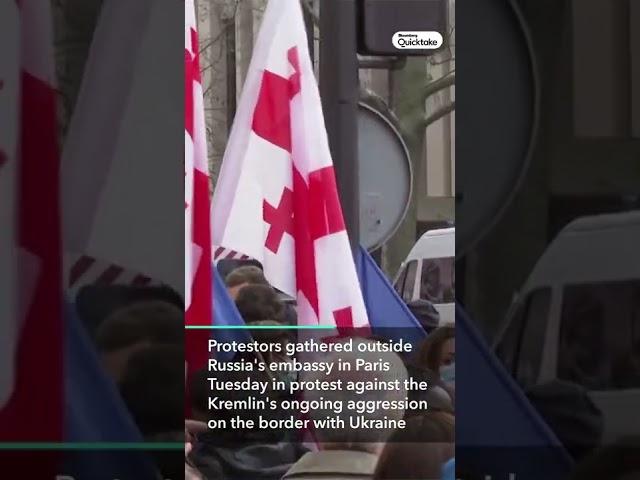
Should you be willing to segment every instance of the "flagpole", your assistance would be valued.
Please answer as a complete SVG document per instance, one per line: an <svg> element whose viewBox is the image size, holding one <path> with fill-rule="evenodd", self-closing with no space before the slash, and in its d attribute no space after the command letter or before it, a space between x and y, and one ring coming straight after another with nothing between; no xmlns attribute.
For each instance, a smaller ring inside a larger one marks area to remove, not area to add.
<svg viewBox="0 0 640 480"><path fill-rule="evenodd" d="M345 222L354 254L360 243L359 220L359 169L357 136L358 132L357 119L359 91L357 47L357 17L356 0L321 0L320 5L320 90L326 125L340 196Z"/></svg>

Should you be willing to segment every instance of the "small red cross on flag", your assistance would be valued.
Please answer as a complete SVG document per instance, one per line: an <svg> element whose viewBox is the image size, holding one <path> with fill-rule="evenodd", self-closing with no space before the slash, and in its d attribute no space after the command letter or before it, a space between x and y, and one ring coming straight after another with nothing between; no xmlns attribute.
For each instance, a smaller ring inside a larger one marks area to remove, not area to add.
<svg viewBox="0 0 640 480"><path fill-rule="evenodd" d="M240 252L260 261L270 282L277 288L297 298L299 324L319 324L358 328L369 325L341 209L322 111L320 98L307 45L307 37L299 1L271 0L265 13L214 195L212 214L213 244Z"/></svg>
<svg viewBox="0 0 640 480"><path fill-rule="evenodd" d="M270 225L265 243L266 248L277 255L280 244L285 233L290 235L294 235L293 202L293 191L285 187L279 204L276 209L265 200L263 206L264 221Z"/></svg>

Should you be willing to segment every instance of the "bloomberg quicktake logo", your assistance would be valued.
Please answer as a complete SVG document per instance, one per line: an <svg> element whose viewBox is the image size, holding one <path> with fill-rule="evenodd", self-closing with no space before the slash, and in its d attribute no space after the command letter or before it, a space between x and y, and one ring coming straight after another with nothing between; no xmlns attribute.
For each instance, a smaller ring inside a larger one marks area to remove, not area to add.
<svg viewBox="0 0 640 480"><path fill-rule="evenodd" d="M401 31L394 34L392 38L392 42L395 48L400 49L436 49L443 45L443 37L439 32L433 31Z"/></svg>

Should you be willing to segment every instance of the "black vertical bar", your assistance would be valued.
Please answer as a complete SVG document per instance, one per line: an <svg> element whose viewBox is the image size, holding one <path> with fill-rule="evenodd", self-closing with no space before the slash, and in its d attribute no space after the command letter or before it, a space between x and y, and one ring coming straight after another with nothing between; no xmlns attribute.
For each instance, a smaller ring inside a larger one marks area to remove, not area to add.
<svg viewBox="0 0 640 480"><path fill-rule="evenodd" d="M327 130L347 230L354 252L360 242L359 227L359 198L357 133L357 115L359 92L356 25L357 19L356 0L321 0L320 9L320 88Z"/></svg>

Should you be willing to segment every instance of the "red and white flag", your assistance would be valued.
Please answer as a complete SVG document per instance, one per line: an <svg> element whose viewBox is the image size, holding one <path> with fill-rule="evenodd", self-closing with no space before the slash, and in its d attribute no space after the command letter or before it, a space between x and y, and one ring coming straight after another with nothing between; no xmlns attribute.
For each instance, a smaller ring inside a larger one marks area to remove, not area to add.
<svg viewBox="0 0 640 480"><path fill-rule="evenodd" d="M0 60L0 107L10 106L13 118L3 123L2 131L8 124L9 134L4 130L0 142L0 181L2 185L2 218L10 223L9 229L3 224L0 255L11 254L9 258L2 258L2 301L0 305L0 441L58 441L62 440L63 410L63 355L62 292L59 193L59 166L57 117L53 62L52 19L49 2L40 0L22 0L18 2L3 2L0 13L8 30L2 31L2 50L9 55Z"/></svg>
<svg viewBox="0 0 640 480"><path fill-rule="evenodd" d="M62 162L63 236L65 253L85 255L129 271L139 273L169 286L181 294L184 288L183 237L180 230L167 227L176 217L181 189L174 188L179 179L182 143L157 140L174 138L181 128L183 103L182 95L166 94L182 90L183 74L181 69L167 68L166 52L176 52L175 37L166 33L175 30L176 16L182 15L183 3L157 0L103 1L83 75L81 86L65 140Z"/></svg>
<svg viewBox="0 0 640 480"><path fill-rule="evenodd" d="M212 215L214 245L243 253L260 261L270 282L277 288L298 299L298 323L332 325L342 328L369 326L341 209L317 85L309 52L302 11L298 1L271 0L266 10L247 76L214 196Z"/></svg>
<svg viewBox="0 0 640 480"><path fill-rule="evenodd" d="M210 220L210 196L203 93L200 71L197 27L194 0L185 0L185 155L184 159L185 175L185 319L186 325L210 325L212 320L212 262ZM202 367L207 359L206 345L197 341L201 335L192 332L187 339L187 353L190 369Z"/></svg>

